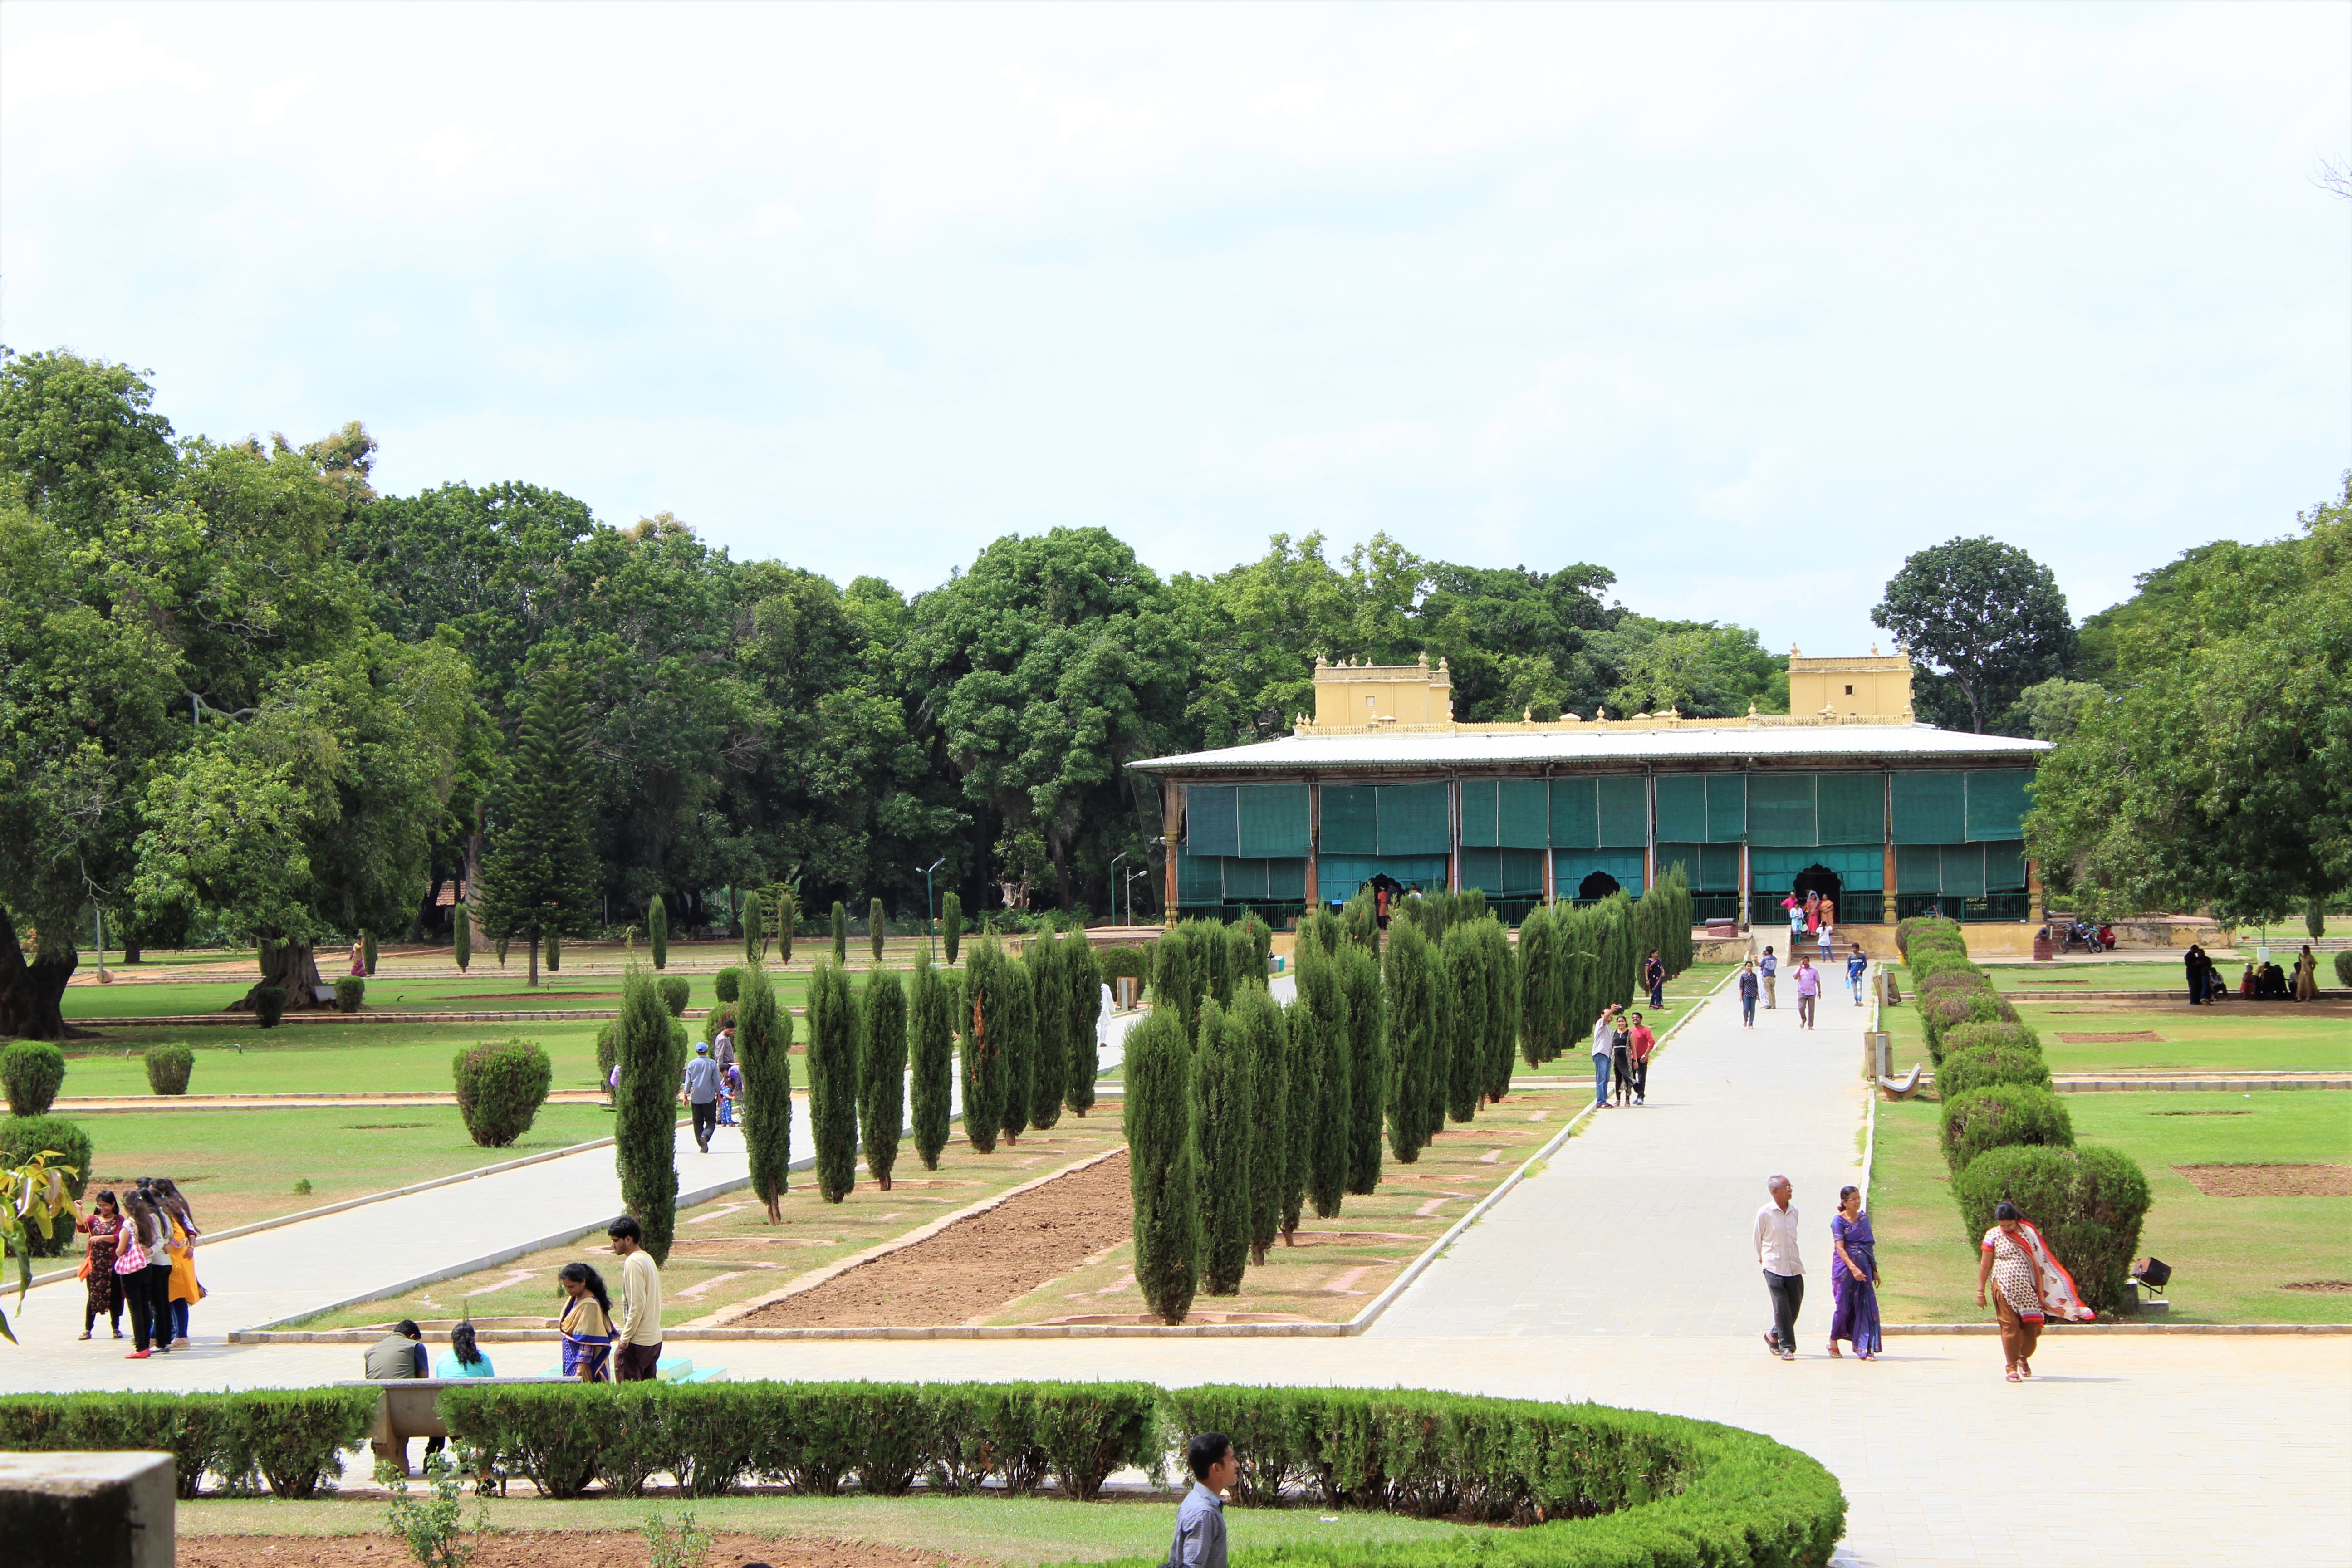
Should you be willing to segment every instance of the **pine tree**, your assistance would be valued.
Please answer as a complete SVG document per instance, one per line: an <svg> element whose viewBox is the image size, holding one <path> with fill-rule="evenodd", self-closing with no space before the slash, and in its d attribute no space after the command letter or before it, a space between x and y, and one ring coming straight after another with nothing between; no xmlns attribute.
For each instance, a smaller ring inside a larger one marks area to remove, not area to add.
<svg viewBox="0 0 2352 1568"><path fill-rule="evenodd" d="M959 1007L961 1049L963 1120L968 1142L982 1154L992 1151L999 1136L1005 1100L1009 1064L1000 1038L1004 1021L1007 960L992 939L976 943L965 968Z"/></svg>
<svg viewBox="0 0 2352 1568"><path fill-rule="evenodd" d="M1289 1123L1281 1135L1293 1161L1305 1166L1303 1190L1318 1218L1339 1215L1348 1184L1353 1134L1350 1046L1339 960L1317 944L1300 943L1297 1001L1287 1011L1291 1052L1302 1059L1303 1074L1314 1087L1303 1104L1288 1107Z"/></svg>
<svg viewBox="0 0 2352 1568"><path fill-rule="evenodd" d="M788 1190L793 1116L790 1053L793 1026L790 1013L777 1005L773 987L762 965L753 961L739 974L735 1039L739 1069L743 1077L740 1112L753 1191L764 1203L769 1224L782 1224L780 1197Z"/></svg>
<svg viewBox="0 0 2352 1568"><path fill-rule="evenodd" d="M951 1076L954 1070L955 1010L954 987L948 976L932 967L927 955L918 955L911 984L908 1023L908 1048L912 1069L912 1131L916 1150L926 1169L935 1170L950 1132L951 1114Z"/></svg>
<svg viewBox="0 0 2352 1568"><path fill-rule="evenodd" d="M517 739L511 773L493 820L493 838L476 898L486 932L501 941L519 937L530 943L530 985L537 985L541 939L587 933L596 900L597 861L589 839L589 792L582 761L586 728L580 681L566 667L542 672L534 684Z"/></svg>
<svg viewBox="0 0 2352 1568"><path fill-rule="evenodd" d="M837 900L833 902L831 913L831 936L833 962L837 964L845 963L847 928L845 908L841 900Z"/></svg>
<svg viewBox="0 0 2352 1568"><path fill-rule="evenodd" d="M798 895L793 886L781 884L773 889L773 921L780 967L788 966L793 955L793 942L798 916Z"/></svg>
<svg viewBox="0 0 2352 1568"><path fill-rule="evenodd" d="M758 965L762 960L765 945L762 931L761 902L757 893L746 896L741 914L744 940L744 957L747 963Z"/></svg>
<svg viewBox="0 0 2352 1568"><path fill-rule="evenodd" d="M811 975L807 996L809 1105L814 1168L820 1195L828 1203L840 1203L855 1186L859 1097L856 1001L845 971L837 964L819 964Z"/></svg>
<svg viewBox="0 0 2352 1568"><path fill-rule="evenodd" d="M658 1263L666 1260L674 1233L677 1183L676 1161L677 1071L673 1068L672 1019L660 999L649 971L631 963L625 974L614 1038L621 1078L615 1092L615 1156L625 1209L641 1226L643 1247Z"/></svg>
<svg viewBox="0 0 2352 1568"><path fill-rule="evenodd" d="M1421 926L1414 921L1392 920L1383 957L1383 976L1391 1059L1388 1128L1391 1151L1401 1163L1412 1163L1434 1130L1429 1119L1444 1022L1435 956Z"/></svg>
<svg viewBox="0 0 2352 1568"><path fill-rule="evenodd" d="M1166 1011L1177 1019L1189 1039L1196 1029L1201 1004L1203 998L1194 951L1199 944L1192 921L1185 921L1166 932L1148 947L1151 996L1154 1011Z"/></svg>
<svg viewBox="0 0 2352 1568"><path fill-rule="evenodd" d="M1033 1020L1030 1124L1042 1131L1058 1124L1069 1056L1069 1005L1063 973L1066 956L1072 948L1071 940L1045 932L1029 942L1024 963L1030 981Z"/></svg>
<svg viewBox="0 0 2352 1568"><path fill-rule="evenodd" d="M1347 1192L1359 1195L1370 1194L1378 1187L1382 1169L1382 1138L1391 1078L1385 999L1379 965L1369 948L1349 942L1335 953L1345 1009L1343 1015L1348 1033L1349 1100L1347 1120L1349 1127Z"/></svg>
<svg viewBox="0 0 2352 1568"><path fill-rule="evenodd" d="M953 966L959 960L961 938L963 926L962 909L959 894L951 890L943 895L941 902L941 921L943 951L947 963Z"/></svg>
<svg viewBox="0 0 2352 1568"><path fill-rule="evenodd" d="M668 933L668 923L664 900L658 893L652 898L647 910L646 923L651 962L655 970L665 970L667 965Z"/></svg>
<svg viewBox="0 0 2352 1568"><path fill-rule="evenodd" d="M892 1173L905 1124L908 1021L905 993L898 973L877 971L869 974L860 1012L861 1035L858 1070L860 1087L859 1133L866 1168L882 1191L890 1191Z"/></svg>
<svg viewBox="0 0 2352 1568"><path fill-rule="evenodd" d="M1187 1315L1196 1289L1199 1244L1199 1187L1192 1091L1193 1049L1179 1017L1156 1009L1137 1022L1126 1037L1124 1130L1129 1143L1136 1279L1148 1306L1168 1324L1181 1323Z"/></svg>
<svg viewBox="0 0 2352 1568"><path fill-rule="evenodd" d="M1008 959L1003 971L1002 1025L991 1024L997 1031L1004 1061L1004 1093L1000 1124L1007 1145L1017 1145L1018 1135L1032 1125L1038 1094L1059 1089L1054 1074L1040 1081L1036 1032L1036 994L1027 962Z"/></svg>
<svg viewBox="0 0 2352 1568"><path fill-rule="evenodd" d="M868 916L870 949L874 963L877 965L882 962L887 929L887 918L883 902L879 898L870 900Z"/></svg>
<svg viewBox="0 0 2352 1568"><path fill-rule="evenodd" d="M1213 1003L1203 1008L1195 1051L1193 1120L1198 1141L1200 1226L1199 1269L1202 1291L1212 1296L1237 1294L1249 1257L1252 1210L1253 1113L1248 1045L1229 1015Z"/></svg>
<svg viewBox="0 0 2352 1568"><path fill-rule="evenodd" d="M460 900L453 905L454 960L461 973L470 968L472 918L468 905Z"/></svg>
<svg viewBox="0 0 2352 1568"><path fill-rule="evenodd" d="M1072 938L1061 963L1062 996L1067 1017L1065 1026L1065 1102L1075 1114L1083 1118L1095 1102L1100 1067L1099 1026L1104 983L1101 963L1083 933Z"/></svg>

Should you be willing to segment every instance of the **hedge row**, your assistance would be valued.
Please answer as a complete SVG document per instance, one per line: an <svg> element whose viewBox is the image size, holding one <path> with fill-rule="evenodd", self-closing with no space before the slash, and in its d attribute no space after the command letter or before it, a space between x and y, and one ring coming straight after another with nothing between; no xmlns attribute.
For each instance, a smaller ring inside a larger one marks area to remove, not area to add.
<svg viewBox="0 0 2352 1568"><path fill-rule="evenodd" d="M0 1397L0 1451L167 1451L174 1457L178 1497L194 1498L207 1474L228 1494L257 1494L264 1481L276 1496L306 1500L331 1487L343 1451L365 1439L377 1402L376 1389L328 1388L177 1394L142 1393L30 1394Z"/></svg>
<svg viewBox="0 0 2352 1568"><path fill-rule="evenodd" d="M1528 1528L1428 1542L1292 1546L1236 1560L1416 1568L1742 1568L1825 1564L1843 1529L1845 1500L1833 1477L1813 1458L1750 1431L1652 1413L1416 1391L1206 1387L1167 1393L1143 1384L489 1384L444 1389L438 1405L455 1442L561 1499L596 1480L626 1496L667 1472L696 1496L718 1495L751 1477L779 1479L799 1491L832 1495L854 1474L867 1492L903 1495L919 1475L942 1492L972 1492L992 1478L1017 1494L1054 1479L1069 1497L1093 1499L1110 1474L1128 1466L1176 1477L1182 1437L1205 1429L1229 1433L1244 1463L1235 1498L1244 1505L1275 1502L1285 1489L1311 1489L1326 1504L1520 1523ZM208 1472L238 1489L262 1476L283 1496L313 1496L331 1474L339 1452L364 1437L377 1390L341 1388L238 1394L26 1395L0 1400L0 1448L161 1448L178 1457L183 1497Z"/></svg>

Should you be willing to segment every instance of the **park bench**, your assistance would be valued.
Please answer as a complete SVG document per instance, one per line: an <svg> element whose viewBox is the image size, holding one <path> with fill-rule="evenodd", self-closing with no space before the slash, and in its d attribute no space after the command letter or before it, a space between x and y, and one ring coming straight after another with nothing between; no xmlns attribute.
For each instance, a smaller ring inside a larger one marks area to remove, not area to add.
<svg viewBox="0 0 2352 1568"><path fill-rule="evenodd" d="M373 1387L381 1393L369 1432L369 1443L378 1460L400 1463L405 1475L407 1446L413 1437L446 1438L448 1434L435 1404L439 1391L449 1387L555 1383L575 1381L562 1377L525 1376L468 1379L429 1379L352 1380L340 1385Z"/></svg>
<svg viewBox="0 0 2352 1568"><path fill-rule="evenodd" d="M1923 1064L1916 1063L1906 1075L1899 1079L1882 1076L1878 1077L1878 1084L1888 1099L1899 1100L1911 1099L1917 1091L1922 1079Z"/></svg>

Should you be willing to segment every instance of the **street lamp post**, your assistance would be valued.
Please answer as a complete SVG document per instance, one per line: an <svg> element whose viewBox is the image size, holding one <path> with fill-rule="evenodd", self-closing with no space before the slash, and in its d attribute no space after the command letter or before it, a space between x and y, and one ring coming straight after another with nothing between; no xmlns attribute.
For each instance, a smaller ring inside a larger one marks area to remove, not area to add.
<svg viewBox="0 0 2352 1568"><path fill-rule="evenodd" d="M1148 867L1128 875L1126 884L1128 924L1132 925L1132 883L1136 880L1148 879L1151 874L1151 868Z"/></svg>
<svg viewBox="0 0 2352 1568"><path fill-rule="evenodd" d="M921 868L926 879L927 910L927 949L933 963L937 961L936 932L932 884L932 874L944 860L942 856L929 867Z"/></svg>

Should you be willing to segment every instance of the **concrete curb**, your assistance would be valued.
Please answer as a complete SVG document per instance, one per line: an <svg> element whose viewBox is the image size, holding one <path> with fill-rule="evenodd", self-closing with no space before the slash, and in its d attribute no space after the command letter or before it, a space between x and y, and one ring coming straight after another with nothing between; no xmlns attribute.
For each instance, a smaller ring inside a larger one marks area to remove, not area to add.
<svg viewBox="0 0 2352 1568"><path fill-rule="evenodd" d="M2191 1324L2117 1322L2091 1324L2051 1321L2045 1324L2042 1334L2140 1335L2352 1335L2352 1324ZM1883 1335L1943 1335L1993 1336L2001 1331L1997 1322L1941 1324L1882 1324Z"/></svg>

